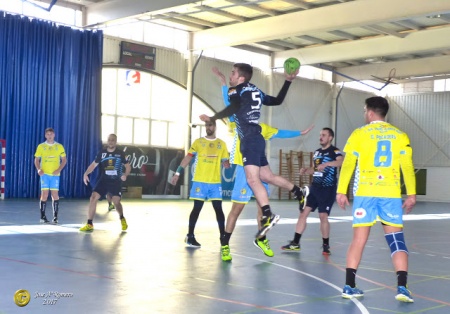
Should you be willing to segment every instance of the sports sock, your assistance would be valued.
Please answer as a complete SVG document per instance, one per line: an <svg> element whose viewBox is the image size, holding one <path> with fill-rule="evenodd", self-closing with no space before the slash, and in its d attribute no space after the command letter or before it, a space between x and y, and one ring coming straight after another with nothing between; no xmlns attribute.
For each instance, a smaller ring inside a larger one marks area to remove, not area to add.
<svg viewBox="0 0 450 314"><path fill-rule="evenodd" d="M53 203L53 217L57 218L59 209L59 200L54 200Z"/></svg>
<svg viewBox="0 0 450 314"><path fill-rule="evenodd" d="M323 244L325 245L329 245L329 238L323 238Z"/></svg>
<svg viewBox="0 0 450 314"><path fill-rule="evenodd" d="M346 268L346 285L347 285L353 288L356 286L355 280L356 276L356 271L358 270L350 268Z"/></svg>
<svg viewBox="0 0 450 314"><path fill-rule="evenodd" d="M45 216L46 206L46 202L44 201L40 201L40 208L41 218L44 218Z"/></svg>
<svg viewBox="0 0 450 314"><path fill-rule="evenodd" d="M406 288L407 282L407 271L397 271L397 276L398 286L405 286Z"/></svg>
<svg viewBox="0 0 450 314"><path fill-rule="evenodd" d="M232 233L229 233L225 231L223 236L221 238L221 244L222 246L229 245L229 241L231 237Z"/></svg>
<svg viewBox="0 0 450 314"><path fill-rule="evenodd" d="M93 225L93 220L87 220L87 224Z"/></svg>
<svg viewBox="0 0 450 314"><path fill-rule="evenodd" d="M290 192L294 194L295 194L297 200L300 200L303 195L300 188L298 187L300 186L294 185L293 189Z"/></svg>
<svg viewBox="0 0 450 314"><path fill-rule="evenodd" d="M272 211L271 213L270 205L265 205L261 207L262 209L263 216L270 217L272 216Z"/></svg>
<svg viewBox="0 0 450 314"><path fill-rule="evenodd" d="M293 242L299 244L300 242L300 241L302 234L296 233L295 233Z"/></svg>

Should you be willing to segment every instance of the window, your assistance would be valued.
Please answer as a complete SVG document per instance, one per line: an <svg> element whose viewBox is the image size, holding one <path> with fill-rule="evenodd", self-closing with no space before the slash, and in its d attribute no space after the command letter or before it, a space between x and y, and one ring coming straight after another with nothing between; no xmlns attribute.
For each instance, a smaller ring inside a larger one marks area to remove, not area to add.
<svg viewBox="0 0 450 314"><path fill-rule="evenodd" d="M133 144L141 146L146 146L183 149L185 145L185 137L188 130L188 102L186 89L157 75L140 71L120 68L104 68L102 74L102 102L101 106L102 114L102 140L106 142L108 135L112 133L117 134L119 144ZM192 112L193 124L197 127L190 127L192 141L205 134L204 123L198 118L200 114L204 113L213 115L213 111L203 102L194 95ZM217 136L227 141L228 146L231 141L227 126L222 122L217 122Z"/></svg>
<svg viewBox="0 0 450 314"><path fill-rule="evenodd" d="M450 91L450 79L441 79L439 80L435 80L434 83L434 90L435 92Z"/></svg>
<svg viewBox="0 0 450 314"><path fill-rule="evenodd" d="M0 9L8 12L20 14L41 19L47 20L66 25L71 25L79 27L83 26L82 25L82 14L81 10L55 5L48 12L47 9L51 6L48 2L28 0L27 1L19 0L10 0L6 1L0 1Z"/></svg>

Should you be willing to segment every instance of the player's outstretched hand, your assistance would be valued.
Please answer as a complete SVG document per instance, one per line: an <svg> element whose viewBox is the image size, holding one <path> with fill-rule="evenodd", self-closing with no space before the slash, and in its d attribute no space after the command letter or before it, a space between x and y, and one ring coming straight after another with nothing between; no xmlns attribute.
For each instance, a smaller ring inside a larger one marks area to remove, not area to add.
<svg viewBox="0 0 450 314"><path fill-rule="evenodd" d="M210 117L204 114L203 114L199 116L200 120L206 122L207 122L211 121Z"/></svg>
<svg viewBox="0 0 450 314"><path fill-rule="evenodd" d="M212 70L212 71L219 79L222 85L226 86L227 84L225 76L217 67L213 67Z"/></svg>
<svg viewBox="0 0 450 314"><path fill-rule="evenodd" d="M293 81L295 79L299 72L299 69L297 70L291 74L287 74L286 72L284 73L285 75L286 80L289 81Z"/></svg>
<svg viewBox="0 0 450 314"><path fill-rule="evenodd" d="M312 125L307 128L308 129L302 130L300 131L302 136L307 134L313 129L315 125Z"/></svg>

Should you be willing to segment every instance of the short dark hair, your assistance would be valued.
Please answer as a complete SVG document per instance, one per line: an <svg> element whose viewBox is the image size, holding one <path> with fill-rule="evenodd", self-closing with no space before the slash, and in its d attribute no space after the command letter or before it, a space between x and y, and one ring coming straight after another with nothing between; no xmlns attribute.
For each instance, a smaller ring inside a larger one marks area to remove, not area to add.
<svg viewBox="0 0 450 314"><path fill-rule="evenodd" d="M210 119L210 121L205 122L205 126L209 124L211 124L215 126L216 126L216 120L214 119Z"/></svg>
<svg viewBox="0 0 450 314"><path fill-rule="evenodd" d="M51 132L55 133L53 128L49 127L47 128L46 128L44 133Z"/></svg>
<svg viewBox="0 0 450 314"><path fill-rule="evenodd" d="M334 138L335 135L333 130L332 129L328 127L325 127L321 130L327 131L329 132L329 136L330 135Z"/></svg>
<svg viewBox="0 0 450 314"><path fill-rule="evenodd" d="M378 96L374 96L374 97L367 98L365 101L367 111L368 110L370 110L374 112L378 115L384 118L387 114L389 109L389 104L387 100L383 97Z"/></svg>
<svg viewBox="0 0 450 314"><path fill-rule="evenodd" d="M253 69L251 65L244 63L236 63L232 66L235 67L238 71L240 76L245 78L245 82L249 82L251 80L253 73Z"/></svg>

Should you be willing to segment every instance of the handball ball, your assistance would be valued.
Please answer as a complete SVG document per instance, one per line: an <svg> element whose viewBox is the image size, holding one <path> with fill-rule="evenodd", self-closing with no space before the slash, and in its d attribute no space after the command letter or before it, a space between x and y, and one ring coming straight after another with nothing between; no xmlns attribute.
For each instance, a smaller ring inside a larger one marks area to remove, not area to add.
<svg viewBox="0 0 450 314"><path fill-rule="evenodd" d="M292 57L285 60L284 65L285 72L289 75L296 72L300 67L301 64L299 60L296 58L295 58Z"/></svg>

